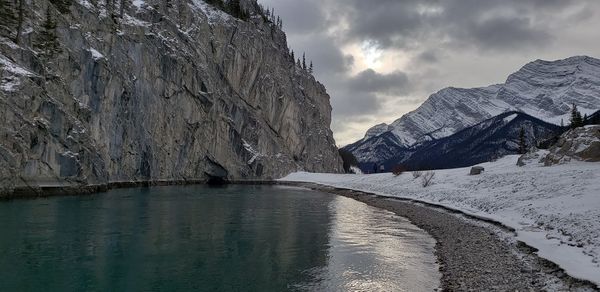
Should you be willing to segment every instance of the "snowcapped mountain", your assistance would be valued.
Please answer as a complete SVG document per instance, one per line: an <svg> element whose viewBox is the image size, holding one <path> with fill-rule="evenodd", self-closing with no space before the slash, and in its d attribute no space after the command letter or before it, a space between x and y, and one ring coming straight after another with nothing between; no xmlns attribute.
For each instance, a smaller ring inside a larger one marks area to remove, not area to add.
<svg viewBox="0 0 600 292"><path fill-rule="evenodd" d="M402 164L413 169L438 169L463 167L489 161L493 159L512 154L518 154L519 148L519 138L520 130L524 129L524 139L527 146L535 146L538 142L553 138L562 132L561 127L543 121L526 114L518 112L507 112L460 131L450 136L424 143L413 149L408 153L404 153L384 162L385 168L390 169L397 164Z"/></svg>
<svg viewBox="0 0 600 292"><path fill-rule="evenodd" d="M388 125L380 124L368 130L364 138L353 144L346 146L361 162L377 162L388 159L394 148L411 148L421 143L446 137L468 127L508 111L518 111L557 125L561 123L561 118L567 124L571 104L576 103L581 112L590 114L600 109L600 59L584 56L575 56L563 60L551 61L537 60L529 63L507 78L505 83L485 87L468 89L451 87L443 89L429 97L420 107ZM386 153L382 154L378 152L385 140ZM385 134L384 139L372 139ZM387 133L393 134L393 138Z"/></svg>

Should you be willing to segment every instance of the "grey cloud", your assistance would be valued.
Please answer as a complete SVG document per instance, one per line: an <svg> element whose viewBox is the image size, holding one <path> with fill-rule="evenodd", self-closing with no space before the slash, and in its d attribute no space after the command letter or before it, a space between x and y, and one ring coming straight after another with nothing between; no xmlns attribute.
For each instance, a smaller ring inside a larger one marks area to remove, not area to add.
<svg viewBox="0 0 600 292"><path fill-rule="evenodd" d="M465 0L431 1L354 0L344 1L345 13L340 13L352 20L346 37L349 42L367 39L374 41L384 48L410 48L417 47L425 41L437 38L446 38L452 43L460 45L469 45L484 49L493 48L497 50L520 48L530 48L538 45L540 41L547 42L551 40L548 30L549 25L558 19L543 14L548 13L557 13L571 5L575 5L573 1L546 0L519 0L497 1ZM522 15L538 16L536 20Z"/></svg>
<svg viewBox="0 0 600 292"><path fill-rule="evenodd" d="M381 109L381 105L378 101L378 99L375 94L367 92L348 91L348 90L341 89L337 92L338 98L332 100L333 113L339 117L351 117L372 115Z"/></svg>
<svg viewBox="0 0 600 292"><path fill-rule="evenodd" d="M372 92L401 95L406 93L409 89L409 85L410 85L408 77L404 72L396 71L389 74L381 74L371 69L368 69L361 72L349 80L349 87L358 92Z"/></svg>
<svg viewBox="0 0 600 292"><path fill-rule="evenodd" d="M333 125L344 125L345 121L363 118L370 121L382 122L381 116L390 115L390 108L396 106L401 107L414 102L415 98L425 99L429 94L446 86L473 86L490 84L500 81L527 61L547 57L554 58L577 54L593 54L598 52L595 30L600 18L600 1L596 0L300 0L258 0L264 5L275 8L275 12L282 17L290 45L299 58L305 50L308 59L314 62L316 77L325 84L332 97ZM345 55L342 49L360 47L367 42L377 45L386 58L397 64L404 64L403 71L384 74L371 70L365 70L356 75L352 74L355 64L352 56ZM398 54L399 62L393 60L394 54ZM580 45L573 42L584 39Z"/></svg>
<svg viewBox="0 0 600 292"><path fill-rule="evenodd" d="M297 58L301 58L303 52L306 52L307 62L313 61L317 75L334 74L345 73L353 63L353 56L344 55L339 46L332 37L322 34L311 34L293 38L292 42L296 44L295 49L296 49L295 54Z"/></svg>
<svg viewBox="0 0 600 292"><path fill-rule="evenodd" d="M271 1L260 1L268 7L275 7L275 14L281 17L284 24L284 28L288 33L297 35L300 34L310 34L321 29L326 26L327 22L326 16L321 8L322 8L320 1L310 0L296 1L298 0L275 0ZM280 9L280 7L285 7L285 9Z"/></svg>
<svg viewBox="0 0 600 292"><path fill-rule="evenodd" d="M476 25L469 27L468 35L464 36L464 40L471 38L479 44L483 49L496 50L512 49L526 45L530 47L538 47L547 44L551 39L551 35L547 32L533 26L531 20L527 18L517 17L500 17L485 21Z"/></svg>
<svg viewBox="0 0 600 292"><path fill-rule="evenodd" d="M417 55L418 60L427 63L434 63L438 61L439 59L439 54L436 52L432 50L426 50Z"/></svg>

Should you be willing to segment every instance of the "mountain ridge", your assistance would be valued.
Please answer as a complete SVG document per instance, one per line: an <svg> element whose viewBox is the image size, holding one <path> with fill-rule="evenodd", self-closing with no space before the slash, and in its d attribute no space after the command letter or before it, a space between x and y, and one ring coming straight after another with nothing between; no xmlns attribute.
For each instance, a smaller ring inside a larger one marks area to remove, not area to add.
<svg viewBox="0 0 600 292"><path fill-rule="evenodd" d="M600 60L589 56L576 56L553 61L536 60L526 64L516 72L509 75L504 84L496 84L485 87L467 88L447 87L433 94L417 109L404 115L389 125L385 124L376 125L377 131L370 128L362 139L344 148L351 149L361 147L362 151L354 153L360 161L380 161L381 157L373 151L365 151L368 147L365 142L374 136L383 134L383 128L396 136L402 147L408 148L421 143L449 136L465 128L508 111L521 111L548 122L558 125L562 120L567 123L571 104L575 102L583 113L594 113L600 106Z"/></svg>

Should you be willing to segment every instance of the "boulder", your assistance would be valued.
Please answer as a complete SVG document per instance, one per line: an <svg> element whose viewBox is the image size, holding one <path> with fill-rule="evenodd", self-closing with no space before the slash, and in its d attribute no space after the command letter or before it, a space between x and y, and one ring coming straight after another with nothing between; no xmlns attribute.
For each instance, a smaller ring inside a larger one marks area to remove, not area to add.
<svg viewBox="0 0 600 292"><path fill-rule="evenodd" d="M479 166L474 166L476 167L472 167L470 171L470 175L479 175L484 172L485 169L483 167Z"/></svg>
<svg viewBox="0 0 600 292"><path fill-rule="evenodd" d="M573 160L592 162L600 161L600 125L591 125L570 130L566 132L559 138L558 142L549 149L549 153L540 161L546 166L558 164L563 164Z"/></svg>

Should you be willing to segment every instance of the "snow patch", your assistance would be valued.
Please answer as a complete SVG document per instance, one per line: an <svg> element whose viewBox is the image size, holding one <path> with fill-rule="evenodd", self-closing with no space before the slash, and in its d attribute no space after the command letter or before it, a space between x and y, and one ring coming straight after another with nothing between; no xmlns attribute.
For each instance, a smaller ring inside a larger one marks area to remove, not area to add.
<svg viewBox="0 0 600 292"><path fill-rule="evenodd" d="M88 9L89 10L93 10L94 8L94 7L89 1L85 0L78 0L78 3L82 6Z"/></svg>
<svg viewBox="0 0 600 292"><path fill-rule="evenodd" d="M287 176L281 181L302 181L369 192L385 196L406 198L440 205L484 218L488 218L514 228L517 232L517 239L539 249L538 255L554 262L562 267L570 275L600 284L600 163L574 161L570 163L546 167L537 164L529 164L522 167L515 166L519 155L510 155L493 162L481 164L486 170L483 174L476 176L469 176L469 168L463 168L435 171L434 185L424 188L409 173L396 177L389 173L368 175L357 175L294 173Z"/></svg>
<svg viewBox="0 0 600 292"><path fill-rule="evenodd" d="M37 75L28 70L14 63L8 59L1 55L0 56L0 66L2 69L14 74L22 76L31 77L35 76Z"/></svg>
<svg viewBox="0 0 600 292"><path fill-rule="evenodd" d="M37 76L37 75L26 69L14 63L8 59L1 55L0 56L0 73L2 78L0 80L0 90L7 92L12 92L17 91L19 86L21 83L20 77L33 77Z"/></svg>
<svg viewBox="0 0 600 292"><path fill-rule="evenodd" d="M144 0L133 0L132 5L136 7L137 9L138 10L142 9L146 4Z"/></svg>
<svg viewBox="0 0 600 292"><path fill-rule="evenodd" d="M264 155L254 149L248 142L243 139L242 138L243 145L246 150L253 155L249 161L248 160L247 164L250 165L260 157Z"/></svg>
<svg viewBox="0 0 600 292"><path fill-rule="evenodd" d="M515 118L519 115L515 113L513 114L512 114L508 116L503 119L504 123L508 123L515 119Z"/></svg>
<svg viewBox="0 0 600 292"><path fill-rule="evenodd" d="M124 19L125 20L124 23L133 26L146 27L150 27L151 25L151 23L144 21L134 17L127 14L125 14Z"/></svg>
<svg viewBox="0 0 600 292"><path fill-rule="evenodd" d="M231 19L231 16L224 12L208 4L201 0L192 0L190 7L201 10L207 17L210 24L217 23L217 22L222 23L227 23L227 21Z"/></svg>
<svg viewBox="0 0 600 292"><path fill-rule="evenodd" d="M92 55L92 58L96 61L97 61L101 59L105 58L103 54L102 54L94 48L90 47L89 50Z"/></svg>

